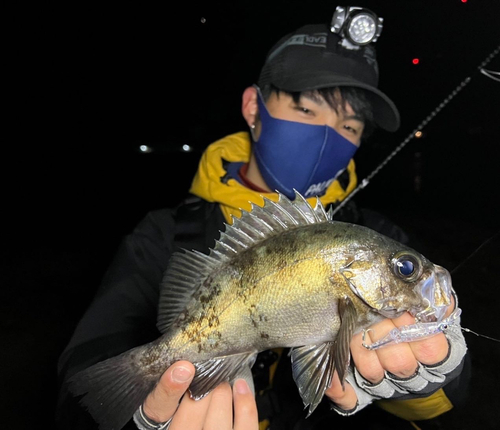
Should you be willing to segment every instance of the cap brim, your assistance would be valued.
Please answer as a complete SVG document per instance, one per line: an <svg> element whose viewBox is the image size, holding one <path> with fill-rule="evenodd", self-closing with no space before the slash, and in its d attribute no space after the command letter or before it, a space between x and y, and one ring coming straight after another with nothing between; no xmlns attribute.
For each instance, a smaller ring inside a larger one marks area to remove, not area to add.
<svg viewBox="0 0 500 430"><path fill-rule="evenodd" d="M369 102L373 105L373 110L374 120L377 125L386 130L392 132L396 131L400 125L400 115L396 106L389 97L376 88L344 75L335 75L331 73L326 74L322 73L317 73L312 77L310 72L302 79L300 76L286 77L279 83L278 87L283 90L291 92L300 91L300 92L317 89L331 87L349 86L364 89Z"/></svg>

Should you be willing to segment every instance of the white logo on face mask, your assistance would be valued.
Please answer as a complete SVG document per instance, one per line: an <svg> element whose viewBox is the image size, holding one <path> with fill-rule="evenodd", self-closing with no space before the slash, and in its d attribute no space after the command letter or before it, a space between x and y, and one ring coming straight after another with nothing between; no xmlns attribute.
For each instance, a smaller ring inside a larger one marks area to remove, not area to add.
<svg viewBox="0 0 500 430"><path fill-rule="evenodd" d="M314 184L310 185L304 195L305 197L314 196L319 196L324 194L324 190L330 186L331 184L335 179L336 178L331 178L333 179L316 184Z"/></svg>
<svg viewBox="0 0 500 430"><path fill-rule="evenodd" d="M335 177L327 181L324 181L320 183L310 185L306 192L304 194L305 197L316 196L320 196L324 194L324 190L330 186L345 170L345 168L340 170L339 170Z"/></svg>

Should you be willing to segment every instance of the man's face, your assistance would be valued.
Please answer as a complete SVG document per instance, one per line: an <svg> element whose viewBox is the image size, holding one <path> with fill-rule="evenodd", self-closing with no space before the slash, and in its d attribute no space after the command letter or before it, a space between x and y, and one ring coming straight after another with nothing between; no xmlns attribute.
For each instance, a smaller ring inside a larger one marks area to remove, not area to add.
<svg viewBox="0 0 500 430"><path fill-rule="evenodd" d="M281 92L279 93L273 92L267 101L266 105L270 115L275 118L309 124L318 125L327 125L334 129L353 144L359 146L364 128L364 124L355 113L347 101L343 110L341 102L337 111L331 107L323 97L318 94L303 94L297 104L289 94Z"/></svg>

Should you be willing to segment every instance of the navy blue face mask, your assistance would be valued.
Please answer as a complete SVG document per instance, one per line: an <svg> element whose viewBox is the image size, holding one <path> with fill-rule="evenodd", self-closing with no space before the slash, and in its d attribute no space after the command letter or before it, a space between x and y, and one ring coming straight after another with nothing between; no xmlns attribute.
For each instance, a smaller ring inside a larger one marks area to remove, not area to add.
<svg viewBox="0 0 500 430"><path fill-rule="evenodd" d="M332 128L325 125L314 125L273 118L268 111L258 90L258 103L261 122L261 133L258 140L254 142L254 151L260 172L264 180L270 189L278 191L291 199L295 197L294 189L305 197L318 196L323 195L328 187L345 169L358 148Z"/></svg>

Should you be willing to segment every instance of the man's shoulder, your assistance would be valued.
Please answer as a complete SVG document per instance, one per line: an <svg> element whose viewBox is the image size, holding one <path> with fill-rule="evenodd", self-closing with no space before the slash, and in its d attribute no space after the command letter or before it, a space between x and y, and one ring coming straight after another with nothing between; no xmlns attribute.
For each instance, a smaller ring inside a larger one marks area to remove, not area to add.
<svg viewBox="0 0 500 430"><path fill-rule="evenodd" d="M151 210L145 216L139 223L134 230L133 235L146 236L150 240L156 242L158 241L170 243L173 239L179 247L202 249L207 247L207 243L213 246L213 240L224 222L223 215L218 203L213 202L209 202L199 197L190 195L173 207L167 207Z"/></svg>
<svg viewBox="0 0 500 430"><path fill-rule="evenodd" d="M159 225L172 223L182 219L185 216L194 216L201 215L206 210L207 206L214 205L199 197L195 196L188 196L176 205L163 207L149 210L140 221L137 226L138 227L149 224L155 224Z"/></svg>
<svg viewBox="0 0 500 430"><path fill-rule="evenodd" d="M218 204L214 202L209 202L206 200L197 196L189 195L176 205L171 207L166 207L152 210L147 213L142 222L151 222L160 224L174 222L174 223L183 222L187 222L191 220L208 218L217 211Z"/></svg>

